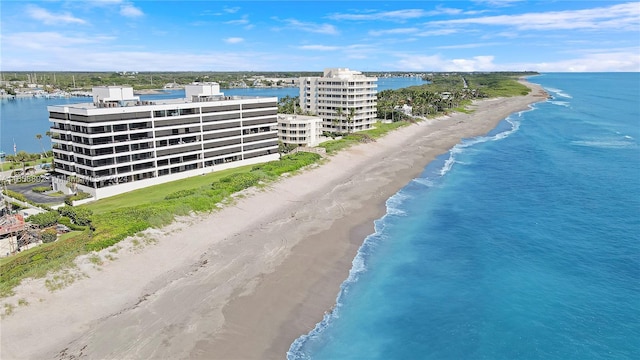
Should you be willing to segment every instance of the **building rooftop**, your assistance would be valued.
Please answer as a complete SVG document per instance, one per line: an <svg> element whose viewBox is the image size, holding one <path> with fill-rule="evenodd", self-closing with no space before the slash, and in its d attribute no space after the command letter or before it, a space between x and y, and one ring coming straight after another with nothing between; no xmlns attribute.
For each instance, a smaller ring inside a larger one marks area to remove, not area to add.
<svg viewBox="0 0 640 360"><path fill-rule="evenodd" d="M93 96L93 102L89 103L82 103L57 105L49 106L53 108L60 107L88 110L91 109L114 108L140 107L149 106L196 103L254 99L267 98L269 97L249 96L226 96L220 91L218 83L193 83L185 86L185 98L178 98L151 100L140 100L139 96L134 96L132 87L122 86L106 86L94 87L92 92Z"/></svg>

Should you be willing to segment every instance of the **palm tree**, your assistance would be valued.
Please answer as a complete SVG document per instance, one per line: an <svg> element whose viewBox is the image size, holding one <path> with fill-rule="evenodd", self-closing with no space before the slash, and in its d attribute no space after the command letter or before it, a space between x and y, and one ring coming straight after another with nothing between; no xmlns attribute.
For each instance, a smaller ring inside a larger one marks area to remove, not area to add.
<svg viewBox="0 0 640 360"><path fill-rule="evenodd" d="M46 157L46 151L44 150L44 146L42 145L42 141L41 141L43 136L39 133L35 135L36 140L37 139L41 146L42 152L42 156L45 157Z"/></svg>
<svg viewBox="0 0 640 360"><path fill-rule="evenodd" d="M340 131L337 131L341 133L342 127L342 121L343 109L341 107L336 110L336 114L338 118L338 122L340 123Z"/></svg>
<svg viewBox="0 0 640 360"><path fill-rule="evenodd" d="M15 161L22 163L23 172L23 174L26 167L26 162L30 161L32 158L31 154L28 154L26 151L22 150L18 152L17 153L14 157Z"/></svg>
<svg viewBox="0 0 640 360"><path fill-rule="evenodd" d="M349 111L347 116L348 130L349 132L353 132L355 130L355 126L352 127L351 125L354 121L355 115L355 108L351 107L353 108L349 108Z"/></svg>

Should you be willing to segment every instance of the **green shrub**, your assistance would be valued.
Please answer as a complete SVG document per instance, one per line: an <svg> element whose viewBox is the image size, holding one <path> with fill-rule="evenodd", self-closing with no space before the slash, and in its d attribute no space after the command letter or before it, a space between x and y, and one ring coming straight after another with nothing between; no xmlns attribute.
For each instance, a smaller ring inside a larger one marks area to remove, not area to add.
<svg viewBox="0 0 640 360"><path fill-rule="evenodd" d="M57 234L56 230L52 229L46 229L48 230L44 230L41 234L41 238L43 242L43 243L47 243L54 242L56 239L57 241Z"/></svg>
<svg viewBox="0 0 640 360"><path fill-rule="evenodd" d="M66 205L72 206L73 205L73 201L76 201L86 199L92 197L92 195L88 193L80 191L79 190L76 194L69 196L66 197L64 201Z"/></svg>
<svg viewBox="0 0 640 360"><path fill-rule="evenodd" d="M249 172L247 173L235 173L230 175L223 178L217 183L213 183L212 187L217 188L215 187L221 186L230 191L231 193L240 191L249 187L257 185L261 179L259 175L254 173Z"/></svg>
<svg viewBox="0 0 640 360"><path fill-rule="evenodd" d="M63 216L59 217L59 218L57 222L60 224L67 226L69 229L77 231L82 231L88 228L86 227L88 226L82 226L72 223L70 218Z"/></svg>
<svg viewBox="0 0 640 360"><path fill-rule="evenodd" d="M165 195L165 200L169 200L174 199L185 197L193 195L197 192L197 189L189 189L185 190L182 190L171 193L166 196Z"/></svg>
<svg viewBox="0 0 640 360"><path fill-rule="evenodd" d="M73 223L81 226L85 226L90 225L91 219L92 211L86 208L81 208L69 206L65 206L58 208L58 212L63 216L70 218Z"/></svg>
<svg viewBox="0 0 640 360"><path fill-rule="evenodd" d="M28 202L28 200L24 195L14 191L6 189L5 192L6 195L15 199L19 201L26 202Z"/></svg>
<svg viewBox="0 0 640 360"><path fill-rule="evenodd" d="M52 190L52 187L50 186L37 186L32 188L32 191L38 193L43 193Z"/></svg>
<svg viewBox="0 0 640 360"><path fill-rule="evenodd" d="M27 218L27 221L41 228L47 227L52 225L56 223L60 217L60 214L56 211L46 211L48 212L32 215Z"/></svg>

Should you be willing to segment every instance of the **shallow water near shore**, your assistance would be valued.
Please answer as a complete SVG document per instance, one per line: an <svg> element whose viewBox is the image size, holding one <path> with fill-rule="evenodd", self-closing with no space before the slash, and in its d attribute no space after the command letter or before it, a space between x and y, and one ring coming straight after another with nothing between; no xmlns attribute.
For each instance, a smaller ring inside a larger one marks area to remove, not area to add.
<svg viewBox="0 0 640 360"><path fill-rule="evenodd" d="M534 105L532 110L511 115L488 135L466 140L430 164L421 175L387 201L388 214L376 222L376 233L366 239L338 296L336 308L310 333L302 336L292 344L288 359L477 359L548 358L565 359L635 358L640 355L640 314L637 307L640 296L640 244L637 237L640 232L640 105L640 73L572 74L555 73L529 78L543 86L554 98Z"/></svg>

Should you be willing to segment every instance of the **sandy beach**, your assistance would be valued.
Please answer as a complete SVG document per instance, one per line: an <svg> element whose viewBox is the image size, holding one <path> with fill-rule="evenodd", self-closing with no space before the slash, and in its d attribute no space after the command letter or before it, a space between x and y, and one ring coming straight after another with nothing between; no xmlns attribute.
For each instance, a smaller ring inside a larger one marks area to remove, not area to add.
<svg viewBox="0 0 640 360"><path fill-rule="evenodd" d="M385 215L385 201L423 171L427 164L465 138L486 134L511 113L527 109L530 104L545 100L547 96L539 85L526 83L534 90L527 96L476 101L472 114L456 114L414 124L393 132L375 142L358 145L329 158L325 163L273 184L267 190L252 190L218 212L183 218L165 229L153 229L99 253L103 263L98 265L87 256L77 259L78 267L66 276L78 276L72 284L54 292L48 290L43 279L25 281L11 298L1 299L0 303L14 305L13 314L3 317L0 326L0 359L283 359L292 342L312 329L333 306L341 284L347 277L354 257L365 237L373 232L373 221Z"/></svg>

